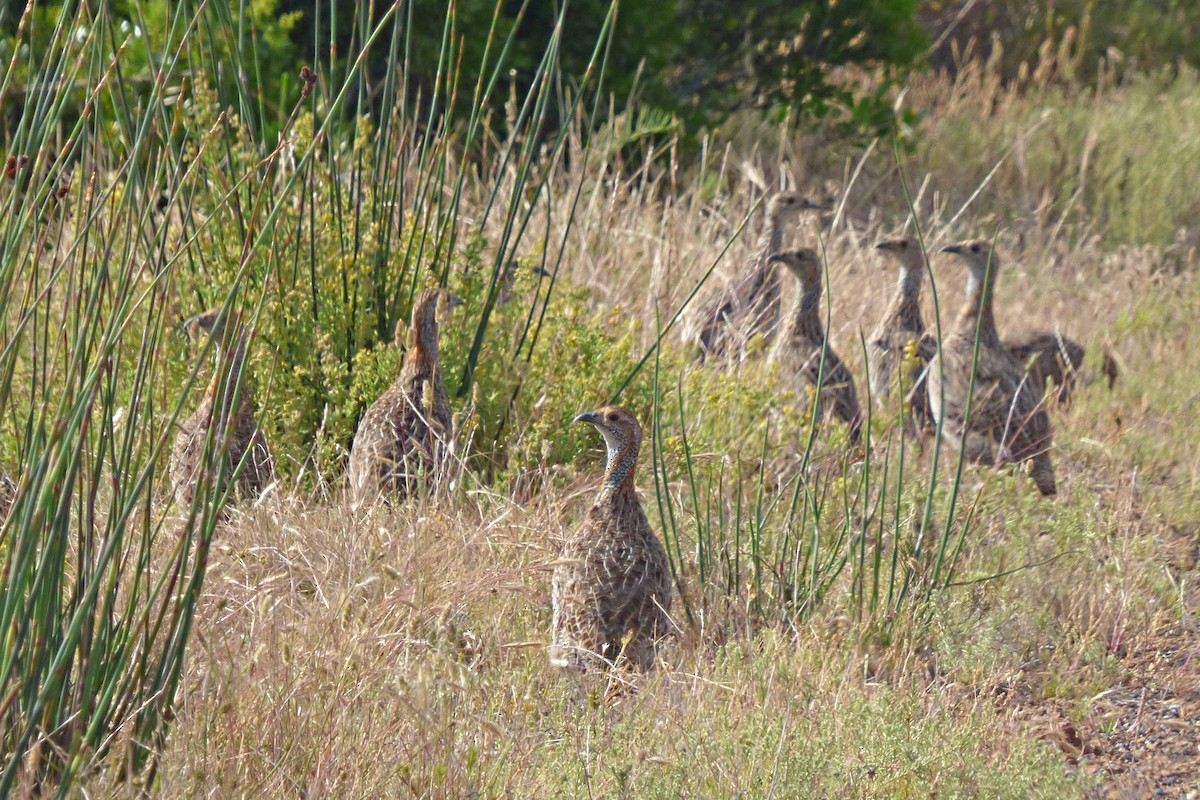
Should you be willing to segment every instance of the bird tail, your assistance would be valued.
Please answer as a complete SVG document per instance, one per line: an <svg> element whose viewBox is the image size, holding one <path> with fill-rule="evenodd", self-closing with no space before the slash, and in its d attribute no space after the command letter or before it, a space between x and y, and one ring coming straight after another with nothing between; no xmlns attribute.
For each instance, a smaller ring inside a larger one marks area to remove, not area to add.
<svg viewBox="0 0 1200 800"><path fill-rule="evenodd" d="M1053 496L1057 493L1054 469L1048 453L1042 452L1032 457L1029 463L1029 472L1039 490L1043 496Z"/></svg>
<svg viewBox="0 0 1200 800"><path fill-rule="evenodd" d="M1102 374L1106 376L1109 390L1112 390L1120 372L1116 358L1114 354L1107 346L1102 353L1102 361L1100 370Z"/></svg>

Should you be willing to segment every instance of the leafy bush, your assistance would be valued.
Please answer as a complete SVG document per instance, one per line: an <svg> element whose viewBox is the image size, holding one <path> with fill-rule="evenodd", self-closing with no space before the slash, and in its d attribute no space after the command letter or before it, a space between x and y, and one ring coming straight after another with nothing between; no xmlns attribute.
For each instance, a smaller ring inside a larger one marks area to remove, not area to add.
<svg viewBox="0 0 1200 800"><path fill-rule="evenodd" d="M852 110L852 122L861 124L860 130L877 130L881 111L890 108L881 95L857 97L856 87L833 80L834 69L851 66L893 74L918 62L928 41L915 19L916 0L851 0L847 2L720 2L716 0L696 0L680 4L685 50L672 75L672 85L682 100L704 120L746 107L775 110L786 108L823 115L838 107Z"/></svg>

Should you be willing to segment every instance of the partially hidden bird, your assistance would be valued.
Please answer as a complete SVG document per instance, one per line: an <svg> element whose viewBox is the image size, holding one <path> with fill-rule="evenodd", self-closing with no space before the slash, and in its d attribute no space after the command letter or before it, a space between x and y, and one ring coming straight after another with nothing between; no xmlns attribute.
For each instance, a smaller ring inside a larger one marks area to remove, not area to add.
<svg viewBox="0 0 1200 800"><path fill-rule="evenodd" d="M236 473L235 494L245 498L256 498L276 479L275 460L253 413L253 382L245 372L247 332L243 324L233 321L236 312L217 307L186 320L184 326L194 342L203 331L213 339L215 363L213 376L199 405L191 415L179 423L171 452L169 474L176 500L182 505L191 505L206 462L210 464L209 475L214 478L221 473L227 480ZM207 461L207 453L216 454L217 458Z"/></svg>
<svg viewBox="0 0 1200 800"><path fill-rule="evenodd" d="M715 363L740 361L744 357L747 345L753 337L760 336L768 343L775 338L779 324L781 309L781 291L780 276L770 256L783 250L786 226L807 212L822 210L823 206L794 192L782 192L773 196L766 204L764 230L758 246L749 263L749 272L728 291L712 300L700 313L700 327L696 339L699 349L701 362L711 361Z"/></svg>
<svg viewBox="0 0 1200 800"><path fill-rule="evenodd" d="M903 417L906 429L914 433L924 433L930 425L931 419L925 382L926 368L936 352L936 339L927 333L921 310L921 290L926 267L924 255L918 241L907 237L880 240L874 247L893 260L899 268L899 279L896 291L884 315L867 340L867 362L872 399L883 408L889 408L896 389L903 399Z"/></svg>
<svg viewBox="0 0 1200 800"><path fill-rule="evenodd" d="M463 303L461 298L442 288L426 288L417 298L413 306L401 368L395 381L375 400L362 417L352 443L348 466L349 483L355 503L369 502L379 499L401 499L420 490L432 489L453 472L452 414L442 378L439 347L439 308L454 308Z"/></svg>
<svg viewBox="0 0 1200 800"><path fill-rule="evenodd" d="M792 297L778 336L768 356L769 362L780 364L783 379L799 389L809 386L815 390L820 416L830 412L848 426L851 442L858 443L861 437L863 417L852 375L828 342L821 314L821 260L814 250L805 248L774 254L769 258L770 264L784 266L793 278Z"/></svg>
<svg viewBox="0 0 1200 800"><path fill-rule="evenodd" d="M1041 494L1056 495L1055 471L1049 454L1052 444L1051 426L1041 392L1034 385L1017 359L1005 348L997 330L993 307L995 282L1000 262L987 241L973 241L945 246L941 251L957 256L969 269L966 301L953 326L944 337L928 371L927 387L932 415L941 426L943 439L971 460L986 464L1025 463Z"/></svg>

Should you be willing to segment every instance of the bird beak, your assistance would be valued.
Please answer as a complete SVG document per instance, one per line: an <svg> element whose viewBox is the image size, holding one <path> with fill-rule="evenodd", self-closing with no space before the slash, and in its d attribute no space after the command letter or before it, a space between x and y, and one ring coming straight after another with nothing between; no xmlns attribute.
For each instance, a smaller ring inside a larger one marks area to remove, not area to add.
<svg viewBox="0 0 1200 800"><path fill-rule="evenodd" d="M532 272L535 276L540 277L552 277L552 273L543 267L539 265L532 268Z"/></svg>
<svg viewBox="0 0 1200 800"><path fill-rule="evenodd" d="M580 414L573 419L576 424L581 422L588 423L595 425L598 422L599 418L595 412L586 412Z"/></svg>
<svg viewBox="0 0 1200 800"><path fill-rule="evenodd" d="M210 316L210 312L205 312L184 320L181 324L181 330L191 338L195 338L200 330L207 330L211 331L213 323L209 320Z"/></svg>
<svg viewBox="0 0 1200 800"><path fill-rule="evenodd" d="M953 244L941 248L940 252L944 253L961 254L964 252L962 246L957 244Z"/></svg>
<svg viewBox="0 0 1200 800"><path fill-rule="evenodd" d="M882 240L874 245L874 249L879 250L888 250L892 248L892 242L888 240Z"/></svg>
<svg viewBox="0 0 1200 800"><path fill-rule="evenodd" d="M452 293L447 293L446 300L448 308L454 308L463 305L466 301L461 297Z"/></svg>
<svg viewBox="0 0 1200 800"><path fill-rule="evenodd" d="M781 253L773 253L768 256L767 261L768 264L772 264L781 262L785 259Z"/></svg>
<svg viewBox="0 0 1200 800"><path fill-rule="evenodd" d="M826 207L807 198L804 197L801 208L808 210L826 210Z"/></svg>

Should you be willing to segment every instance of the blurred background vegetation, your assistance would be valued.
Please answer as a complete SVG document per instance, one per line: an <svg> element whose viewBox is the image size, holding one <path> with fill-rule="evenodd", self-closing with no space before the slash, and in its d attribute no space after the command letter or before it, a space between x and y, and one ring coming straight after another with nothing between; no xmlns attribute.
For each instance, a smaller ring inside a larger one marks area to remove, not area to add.
<svg viewBox="0 0 1200 800"><path fill-rule="evenodd" d="M890 125L888 89L909 70L930 66L953 70L969 56L995 61L1004 80L1017 80L1067 41L1069 59L1046 66L1063 77L1092 83L1107 72L1148 74L1200 63L1200 12L1187 0L847 0L835 3L822 0L627 0L621 4L604 56L606 89L616 110L634 101L676 116L692 133L750 108L770 114L837 118L845 132L876 133ZM215 34L214 21L226 20L229 27L207 40L208 55L252 51L257 66L250 75L231 66L245 59L214 59L222 74L209 76L223 98L231 81L243 82L257 102L247 123L269 127L298 100L302 87L296 77L300 65L313 65L321 81L333 84L351 69L388 4L310 3L305 0L226 0L198 19ZM414 0L390 24L406 28L407 62L415 67L405 78L408 101L429 96L438 77L443 40L454 38L459 103L469 107L472 90L488 69L483 52L508 40L505 64L515 95L523 98L554 30L561 4L511 0L459 0L448 16L445 0ZM123 23L114 35L134 33L121 43L126 81L149 83L154 60L149 42L185 38L185 30L172 30L166 1L112 0L109 12ZM609 0L578 0L570 4L555 64L568 84L583 75L609 10ZM56 23L73 3L36 3L19 47L68 57L79 30L56 31ZM365 54L344 113L378 113L392 53L378 45ZM0 60L16 67L6 77L9 95L25 90L29 63L15 50L23 3L0 5ZM855 67L873 72L869 84L855 81ZM182 57L201 63L199 53L187 52Z"/></svg>

